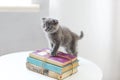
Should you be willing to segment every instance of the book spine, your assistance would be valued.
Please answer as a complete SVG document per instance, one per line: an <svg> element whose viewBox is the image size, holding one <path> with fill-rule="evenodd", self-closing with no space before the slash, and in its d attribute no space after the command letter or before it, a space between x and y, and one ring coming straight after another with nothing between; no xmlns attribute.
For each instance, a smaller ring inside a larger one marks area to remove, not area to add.
<svg viewBox="0 0 120 80"><path fill-rule="evenodd" d="M35 65L28 62L26 62L26 65L27 69L31 70L31 71L45 75L50 77L53 78L60 80L62 80L67 77L77 72L77 68L74 68L72 72L72 70L67 71L66 73L60 74L54 72L43 68Z"/></svg>
<svg viewBox="0 0 120 80"><path fill-rule="evenodd" d="M52 64L46 63L48 62L44 62L40 60L39 60L29 57L27 58L27 62L28 62L37 66L43 67L44 68L55 72L59 74L62 74L62 67L56 66Z"/></svg>
<svg viewBox="0 0 120 80"><path fill-rule="evenodd" d="M34 72L39 73L53 78L58 79L58 77L61 76L57 74L58 75L56 76L53 75L57 75L56 74L52 74L51 77L49 74L50 71L41 67L34 65L28 62L26 62L26 68Z"/></svg>

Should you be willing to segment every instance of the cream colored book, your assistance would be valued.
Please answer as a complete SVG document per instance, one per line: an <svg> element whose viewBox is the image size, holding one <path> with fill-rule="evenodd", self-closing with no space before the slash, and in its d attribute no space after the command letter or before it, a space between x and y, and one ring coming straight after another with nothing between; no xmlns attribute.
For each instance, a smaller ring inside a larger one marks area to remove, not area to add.
<svg viewBox="0 0 120 80"><path fill-rule="evenodd" d="M77 67L68 71L64 72L65 73L59 74L57 73L43 68L32 64L28 62L26 62L26 67L30 70L34 72L36 72L50 77L53 78L60 80L62 80L67 77L68 77L77 72Z"/></svg>

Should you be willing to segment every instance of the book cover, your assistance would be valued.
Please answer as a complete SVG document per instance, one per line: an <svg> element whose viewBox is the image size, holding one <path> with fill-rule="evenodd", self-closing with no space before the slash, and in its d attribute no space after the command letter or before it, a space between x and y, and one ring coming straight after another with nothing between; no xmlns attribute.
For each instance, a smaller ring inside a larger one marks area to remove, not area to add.
<svg viewBox="0 0 120 80"><path fill-rule="evenodd" d="M49 70L43 68L32 64L28 62L26 62L26 65L27 69L31 70L31 71L45 75L50 77L53 78L60 80L62 80L67 77L72 75L73 74L77 72L77 68L75 68L72 70L70 70L62 74L59 74Z"/></svg>
<svg viewBox="0 0 120 80"><path fill-rule="evenodd" d="M78 66L79 66L78 61L79 60L74 61L74 62L62 67L51 64L40 60L34 59L36 58L28 57L27 59L27 63L28 62L37 66L38 66L42 67L51 71L53 71L59 74L61 74L65 72Z"/></svg>
<svg viewBox="0 0 120 80"><path fill-rule="evenodd" d="M57 55L58 56L51 56L50 53L51 52L50 49L41 49L43 50L38 50L29 54L29 56L40 60L45 61L52 64L60 66L64 66L70 63L71 63L77 59L77 57L70 54L67 54L62 52L58 52Z"/></svg>

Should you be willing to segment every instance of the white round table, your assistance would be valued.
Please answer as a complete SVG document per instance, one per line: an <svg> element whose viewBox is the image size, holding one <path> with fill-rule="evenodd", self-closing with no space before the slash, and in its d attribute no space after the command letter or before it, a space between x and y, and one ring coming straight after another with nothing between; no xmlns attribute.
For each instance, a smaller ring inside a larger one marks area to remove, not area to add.
<svg viewBox="0 0 120 80"><path fill-rule="evenodd" d="M29 51L25 52L19 52L6 55L0 57L0 80L55 80L55 79L39 74L28 70L26 67L26 58L30 55L28 54L32 51ZM79 58L80 65L78 69L78 72L69 77L63 80L102 80L103 75L101 69L95 64L85 59L81 58Z"/></svg>

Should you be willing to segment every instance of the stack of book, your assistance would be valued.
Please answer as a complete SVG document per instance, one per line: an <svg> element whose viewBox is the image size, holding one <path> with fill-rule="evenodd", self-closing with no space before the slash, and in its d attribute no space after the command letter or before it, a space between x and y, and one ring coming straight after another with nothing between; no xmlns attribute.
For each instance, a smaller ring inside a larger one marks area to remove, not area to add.
<svg viewBox="0 0 120 80"><path fill-rule="evenodd" d="M72 75L73 74L77 72L77 68L79 65L77 58L77 57L74 56L69 54L66 54L62 52L58 52L57 55L58 56L51 56L50 54L50 50L48 49L41 49L43 50L38 50L29 54L29 57L27 57L26 67L30 70L44 75L60 80L61 80L67 77Z"/></svg>

